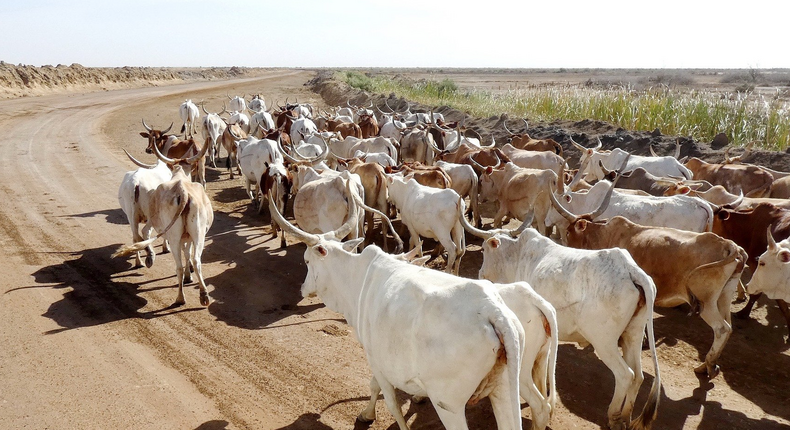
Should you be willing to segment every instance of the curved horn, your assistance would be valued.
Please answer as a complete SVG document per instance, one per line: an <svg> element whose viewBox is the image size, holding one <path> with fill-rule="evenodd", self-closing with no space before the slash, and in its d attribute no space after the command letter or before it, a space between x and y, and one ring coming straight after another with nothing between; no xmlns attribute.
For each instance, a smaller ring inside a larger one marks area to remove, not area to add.
<svg viewBox="0 0 790 430"><path fill-rule="evenodd" d="M744 199L744 195L742 189L739 193L739 197L735 200L731 202L726 204L725 206L732 208L736 208L736 207L740 206Z"/></svg>
<svg viewBox="0 0 790 430"><path fill-rule="evenodd" d="M569 137L571 142L578 150L583 152L587 150L588 148L585 147L574 141L572 137Z"/></svg>
<svg viewBox="0 0 790 430"><path fill-rule="evenodd" d="M510 131L507 127L506 122L507 124L507 119L504 119L503 124L503 126L506 132L507 132L511 135L509 136L515 136L516 134Z"/></svg>
<svg viewBox="0 0 790 430"><path fill-rule="evenodd" d="M154 132L153 131L153 129L147 125L143 118L142 121L142 123L146 130L150 133Z"/></svg>
<svg viewBox="0 0 790 430"><path fill-rule="evenodd" d="M615 170L608 170L604 165L601 159L598 159L597 161L605 177L610 175L613 172L618 172Z"/></svg>
<svg viewBox="0 0 790 430"><path fill-rule="evenodd" d="M437 154L442 154L443 151L440 149L438 147L433 139L428 138L429 134L425 133L422 138L423 142L427 144L431 150Z"/></svg>
<svg viewBox="0 0 790 430"><path fill-rule="evenodd" d="M616 182L619 178L619 174L612 183L610 187L600 205L596 210L589 214L590 220L595 220L596 218L604 213L608 206L615 187Z"/></svg>
<svg viewBox="0 0 790 430"><path fill-rule="evenodd" d="M136 165L142 168L151 169L155 168L158 165L154 164L151 165L143 163L136 159L129 153L124 149L123 149L129 159Z"/></svg>
<svg viewBox="0 0 790 430"><path fill-rule="evenodd" d="M522 119L524 123L525 127L524 133L527 133L527 130L529 127L528 123L526 119Z"/></svg>
<svg viewBox="0 0 790 430"><path fill-rule="evenodd" d="M310 246L313 246L320 242L320 236L308 233L296 227L289 222L282 216L274 203L275 200L272 194L274 190L269 190L268 194L269 208L272 219L281 227L283 231L295 236L298 240Z"/></svg>
<svg viewBox="0 0 790 430"><path fill-rule="evenodd" d="M228 126L227 129L230 135L236 140L242 140L243 138L235 134L232 126ZM261 125L259 122L258 126L260 127Z"/></svg>
<svg viewBox="0 0 790 430"><path fill-rule="evenodd" d="M678 138L675 143L675 150L674 155L673 155L675 159L679 159L681 147L681 145Z"/></svg>
<svg viewBox="0 0 790 430"><path fill-rule="evenodd" d="M593 149L598 150L600 150L602 146L602 142L598 136L597 139L597 146Z"/></svg>
<svg viewBox="0 0 790 430"><path fill-rule="evenodd" d="M660 156L656 154L653 148L652 144L649 144L649 146L650 154L654 157L658 157Z"/></svg>
<svg viewBox="0 0 790 430"><path fill-rule="evenodd" d="M354 228L358 221L358 206L354 198L354 192L352 188L352 181L349 177L346 181L346 191L348 195L347 199L349 207L349 213L346 222L337 229L331 232L325 234L322 236L329 238L334 238L338 240L341 240L349 234Z"/></svg>
<svg viewBox="0 0 790 430"><path fill-rule="evenodd" d="M535 214L533 209L529 212L529 216L525 216L525 218L521 225L517 229L508 230L508 234L513 238L517 238L526 228L530 227L534 219Z"/></svg>
<svg viewBox="0 0 790 430"><path fill-rule="evenodd" d="M201 107L203 111L206 115L209 115L209 112L205 109L203 101L201 101Z"/></svg>
<svg viewBox="0 0 790 430"><path fill-rule="evenodd" d="M167 157L163 155L159 149L157 144L154 144L154 152L157 157L159 159L167 164L172 165L178 164L181 161L177 159L172 159Z"/></svg>
<svg viewBox="0 0 790 430"><path fill-rule="evenodd" d="M227 112L226 110L226 106L224 102L223 103L223 108L221 112L217 113L217 115L222 115L222 114Z"/></svg>
<svg viewBox="0 0 790 430"><path fill-rule="evenodd" d="M277 146L280 151L285 159L286 159L290 162L296 164L300 163L300 160L298 160L285 151L281 143L281 141L279 137L278 138L276 142L277 142Z"/></svg>
<svg viewBox="0 0 790 430"><path fill-rule="evenodd" d="M398 122L400 121L396 121L393 117L393 122L392 120L393 125L396 129L401 130L401 131L406 129L408 127L404 125L403 127L398 126Z"/></svg>
<svg viewBox="0 0 790 430"><path fill-rule="evenodd" d="M472 167L477 169L480 171L485 172L487 167L483 166L476 161L472 155L470 155L469 160L471 161L472 165Z"/></svg>
<svg viewBox="0 0 790 430"><path fill-rule="evenodd" d="M185 160L184 161L190 164L194 164L198 162L202 157L204 157L207 152L210 145L211 144L205 144L199 153Z"/></svg>
<svg viewBox="0 0 790 430"><path fill-rule="evenodd" d="M229 95L226 91L226 96L228 99L229 100L233 100Z"/></svg>
<svg viewBox="0 0 790 430"><path fill-rule="evenodd" d="M771 226L769 225L766 230L767 238L768 249L770 250L774 250L778 247L773 236L771 232Z"/></svg>
<svg viewBox="0 0 790 430"><path fill-rule="evenodd" d="M351 193L352 196L356 204L366 210L372 213L380 216L383 221L387 224L395 239L398 244L394 253L398 253L402 252L403 248L403 241L397 233L390 219L382 212L376 209L366 205L359 196L355 193Z"/></svg>
<svg viewBox="0 0 790 430"><path fill-rule="evenodd" d="M481 139L481 143L480 148L483 149L490 149L495 148L496 144L495 138L493 132L491 135L492 143L488 146L486 146L482 145L482 137Z"/></svg>
<svg viewBox="0 0 790 430"><path fill-rule="evenodd" d="M459 197L458 214L459 219L462 225L466 231L473 235L486 240L491 237L493 237L495 233L477 228L471 225L465 216L465 203L463 197Z"/></svg>
<svg viewBox="0 0 790 430"><path fill-rule="evenodd" d="M170 131L173 126L173 122L171 122L171 125L166 129L161 132L161 135L163 135Z"/></svg>
<svg viewBox="0 0 790 430"><path fill-rule="evenodd" d="M561 215L572 223L573 223L579 218L565 208L566 207L561 206L553 192L550 189L549 196L552 203L555 208Z"/></svg>

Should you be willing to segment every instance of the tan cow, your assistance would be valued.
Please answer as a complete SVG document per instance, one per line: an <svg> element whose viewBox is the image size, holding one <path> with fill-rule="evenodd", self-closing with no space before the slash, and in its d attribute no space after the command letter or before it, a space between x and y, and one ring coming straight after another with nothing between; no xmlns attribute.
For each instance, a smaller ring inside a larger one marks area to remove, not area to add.
<svg viewBox="0 0 790 430"><path fill-rule="evenodd" d="M526 120L524 120L525 129L524 132L519 134L511 132L507 127L506 120L502 123L504 128L509 134L508 141L515 148L533 151L549 151L563 157L563 149L561 145L552 139L533 139L526 131L528 128L528 124Z"/></svg>
<svg viewBox="0 0 790 430"><path fill-rule="evenodd" d="M721 185L730 192L736 194L741 192L747 197L762 197L766 196L770 193L773 177L770 173L756 166L748 165L708 163L695 157L688 160L684 165L693 172L693 178L696 180L704 180L709 182L713 185Z"/></svg>
<svg viewBox="0 0 790 430"><path fill-rule="evenodd" d="M364 196L365 204L382 212L382 215L388 211L387 196L386 174L383 167L376 163L366 163L356 157L350 160L338 159L338 163L350 172L356 174L360 177L364 191ZM374 224L373 213L367 212L365 215L365 222L367 226L365 237L364 246L372 242L374 230ZM383 237L383 249L388 252L386 222L382 217L381 222L381 230Z"/></svg>
<svg viewBox="0 0 790 430"><path fill-rule="evenodd" d="M213 222L213 211L210 201L203 187L191 181L180 164L174 166L173 179L160 185L151 195L151 215L148 222L160 233L153 238L120 248L112 257L124 256L140 251L162 236L169 242L176 265L176 273L178 285L178 294L173 306L185 305L184 290L184 282L192 282L187 267L191 265L197 276L200 292L200 304L207 307L210 301L202 272L201 260L206 234ZM185 255L186 265L182 261L181 256L182 250Z"/></svg>
<svg viewBox="0 0 790 430"><path fill-rule="evenodd" d="M534 169L551 170L556 174L558 178L564 178L564 173L566 162L562 157L554 153L546 151L539 151L519 149L510 144L504 144L501 149L502 153L509 157L512 163L520 167ZM561 194L565 193L563 181L557 181L557 192Z"/></svg>
<svg viewBox="0 0 790 430"><path fill-rule="evenodd" d="M493 224L494 228L500 228L504 217L509 216L523 221L528 213L534 211L534 220L540 233L546 235L545 221L551 206L550 195L552 190L557 188L558 177L553 171L521 168L512 163L507 163L501 168L488 167L480 177L480 198L481 202L492 201L497 201L499 205Z"/></svg>
<svg viewBox="0 0 790 430"><path fill-rule="evenodd" d="M232 160L236 161L236 165L239 175L242 175L239 162L237 141L242 140L247 138L247 133L245 133L239 124L232 124L227 126L222 135L221 139L222 145L225 149L228 155L226 162L226 166L230 175L230 179L234 179L234 174L232 168Z"/></svg>
<svg viewBox="0 0 790 430"><path fill-rule="evenodd" d="M703 363L694 370L699 373L707 372L708 377L714 378L720 370L716 362L732 331L730 306L747 259L747 253L733 242L710 232L698 233L663 227L645 227L618 216L606 221L594 221L588 216L577 217L561 207L552 196L555 207L571 221L567 231L568 245L576 248L593 249L621 248L628 251L640 267L654 280L657 290L655 307L674 307L687 302L698 309L701 317L714 330L714 341Z"/></svg>

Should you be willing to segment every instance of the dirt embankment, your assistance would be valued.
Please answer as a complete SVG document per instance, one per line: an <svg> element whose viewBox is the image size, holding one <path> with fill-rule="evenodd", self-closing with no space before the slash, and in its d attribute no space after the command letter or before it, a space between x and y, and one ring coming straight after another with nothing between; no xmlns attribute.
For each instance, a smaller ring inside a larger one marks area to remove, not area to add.
<svg viewBox="0 0 790 430"><path fill-rule="evenodd" d="M257 68L223 67L205 68L164 68L142 67L101 68L85 67L79 64L35 67L26 65L13 65L0 61L0 99L4 99L81 91L83 92L165 85L203 80L223 80L235 78L258 76L267 69Z"/></svg>
<svg viewBox="0 0 790 430"><path fill-rule="evenodd" d="M697 157L705 161L719 163L724 161L724 150L728 145L725 135L723 141L715 142L698 142L687 136L672 136L662 134L660 130L646 131L627 130L606 122L588 119L579 121L560 120L548 122L533 121L527 118L528 126L527 133L534 138L541 139L551 138L560 143L572 167L578 167L578 160L581 154L571 143L571 138L582 145L589 147L595 146L600 138L604 149L610 150L618 147L637 155L650 155L650 145L658 155L673 155L676 141L681 144L680 157ZM406 101L402 98L397 98L394 94L384 95L379 94L373 95L333 79L331 72L319 72L319 76L307 83L313 90L321 95L328 104L345 106L346 102L358 105L369 105L371 101L377 106L383 106L385 98L394 109L406 109ZM517 133L524 131L524 122L519 118L509 118L507 114L482 118L476 118L448 106L431 107L408 101L414 112L426 112L430 109L443 115L450 122L465 119L465 124L481 133L487 141L483 144L490 143L489 136L493 135L498 144L504 144L509 135L504 129L503 122L508 119L508 128ZM741 161L766 166L779 171L790 171L790 153L760 150L754 150ZM743 153L743 149L732 147L729 156L736 156Z"/></svg>

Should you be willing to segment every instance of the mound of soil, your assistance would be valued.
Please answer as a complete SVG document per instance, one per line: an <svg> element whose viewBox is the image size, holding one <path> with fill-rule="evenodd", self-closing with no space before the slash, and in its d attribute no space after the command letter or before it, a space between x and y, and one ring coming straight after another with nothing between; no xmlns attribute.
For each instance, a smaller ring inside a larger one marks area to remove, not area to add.
<svg viewBox="0 0 790 430"><path fill-rule="evenodd" d="M696 157L709 162L719 163L724 161L724 150L728 144L722 145L721 136L712 143L699 142L687 136L675 136L665 135L658 129L651 131L641 131L627 130L606 122L588 119L580 121L559 120L548 122L532 121L527 117L529 126L526 130L529 135L538 139L552 138L561 144L571 167L578 167L578 161L581 154L571 143L571 139L587 147L595 146L600 138L603 149L621 148L635 155L650 155L650 145L658 155L670 155L674 154L676 140L681 144L680 157ZM331 71L324 71L306 84L319 94L330 105L345 106L347 101L356 105L369 105L371 101L375 106L384 106L385 99L394 109L405 109L406 101L393 95L371 94L335 80ZM473 117L461 111L446 106L431 107L409 101L413 112L427 112L432 108L434 112L442 113L448 122L464 120L466 125L477 130L486 139L492 134L499 146L504 143L509 135L504 129L503 124L504 120L508 120L508 128L515 132L523 132L523 122L518 118L509 118L507 114L482 118ZM780 171L790 171L790 153L755 149L741 161L765 166ZM730 156L736 156L743 153L743 148L731 147Z"/></svg>
<svg viewBox="0 0 790 430"><path fill-rule="evenodd" d="M227 68L162 68L140 67L102 68L88 68L79 64L35 67L26 65L13 65L0 61L0 98L12 98L78 91L92 91L162 85L177 83L184 81L228 79L249 76L257 76L264 69L231 67Z"/></svg>

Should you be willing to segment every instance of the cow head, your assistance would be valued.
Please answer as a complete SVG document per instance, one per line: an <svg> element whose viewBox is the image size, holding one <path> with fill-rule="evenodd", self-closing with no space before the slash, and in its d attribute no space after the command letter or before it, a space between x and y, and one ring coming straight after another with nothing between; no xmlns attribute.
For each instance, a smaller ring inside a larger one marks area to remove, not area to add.
<svg viewBox="0 0 790 430"><path fill-rule="evenodd" d="M154 146L161 147L167 139L166 133L169 132L173 125L173 122L166 130L157 130L147 125L143 118L142 123L146 130L146 132L140 132L140 135L148 140L148 146L145 151L146 153L150 154L154 154Z"/></svg>
<svg viewBox="0 0 790 430"><path fill-rule="evenodd" d="M790 239L785 239L777 244L774 239L771 232L771 227L769 226L766 233L768 246L766 251L758 258L758 266L746 288L749 294L765 293L769 298L773 299L790 300Z"/></svg>

